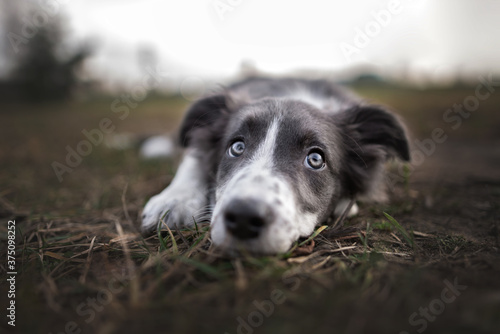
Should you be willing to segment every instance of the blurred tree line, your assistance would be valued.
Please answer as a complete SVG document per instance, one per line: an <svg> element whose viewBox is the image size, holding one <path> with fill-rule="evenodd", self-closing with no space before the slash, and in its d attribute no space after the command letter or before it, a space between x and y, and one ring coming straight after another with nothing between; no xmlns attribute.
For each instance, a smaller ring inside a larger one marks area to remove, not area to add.
<svg viewBox="0 0 500 334"><path fill-rule="evenodd" d="M64 26L62 17L55 8L45 8L40 4L35 4L31 1L22 1L0 0L1 29L3 37L0 46L7 73L4 78L0 78L0 101L31 102L58 101L70 99L83 82L79 78L79 73L85 60L90 54L90 47L83 45L70 47L67 43L67 33Z"/></svg>

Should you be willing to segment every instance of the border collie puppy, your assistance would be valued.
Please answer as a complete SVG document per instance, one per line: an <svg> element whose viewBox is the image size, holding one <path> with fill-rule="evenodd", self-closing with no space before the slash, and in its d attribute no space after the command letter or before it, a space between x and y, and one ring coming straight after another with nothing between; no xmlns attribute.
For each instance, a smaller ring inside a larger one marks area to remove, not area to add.
<svg viewBox="0 0 500 334"><path fill-rule="evenodd" d="M310 236L317 224L324 222L330 217L340 215L350 207L350 214L357 213L357 207L348 205L355 200L385 201L384 162L393 157L406 161L410 159L407 135L404 127L397 117L380 106L368 105L358 98L326 80L250 78L227 87L222 93L205 97L194 103L187 112L180 131L180 141L186 152L174 178L168 187L148 201L142 213L142 230L146 233L155 230L161 217L169 227L193 226L196 216L208 212L211 225L211 238L214 244L227 251L242 250L263 254L285 253L298 238Z"/></svg>

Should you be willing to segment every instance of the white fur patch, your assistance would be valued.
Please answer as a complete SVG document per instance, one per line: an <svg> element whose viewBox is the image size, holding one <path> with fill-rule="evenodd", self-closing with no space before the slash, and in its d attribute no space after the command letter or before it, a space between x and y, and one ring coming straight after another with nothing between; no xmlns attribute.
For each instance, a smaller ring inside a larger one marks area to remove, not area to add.
<svg viewBox="0 0 500 334"><path fill-rule="evenodd" d="M168 210L169 212L164 221L170 227L174 227L174 223L180 226L187 226L194 225L193 215L200 211L207 203L207 191L203 173L198 159L193 151L187 151L182 162L179 167L175 176L170 185L159 194L151 198L146 205L143 211L142 226L142 230L151 230L157 225L159 221Z"/></svg>
<svg viewBox="0 0 500 334"><path fill-rule="evenodd" d="M290 94L289 98L301 101L311 105L321 110L327 109L331 112L337 112L341 110L345 107L338 99L332 97L328 98L323 97L319 97L309 90L300 88L296 90L291 94Z"/></svg>
<svg viewBox="0 0 500 334"><path fill-rule="evenodd" d="M319 98L309 91L305 89L301 89L296 91L289 97L307 103L319 109L323 109L325 106L325 102L326 102L324 98Z"/></svg>
<svg viewBox="0 0 500 334"><path fill-rule="evenodd" d="M146 159L165 158L172 157L175 152L175 146L174 141L170 138L166 136L155 136L146 140L142 145L140 149L140 156Z"/></svg>
<svg viewBox="0 0 500 334"><path fill-rule="evenodd" d="M350 202L351 201L347 199L343 199L338 202L338 203L335 208L334 212L335 216L340 217L338 216L342 215L347 208ZM353 203L353 204L349 211L347 215L347 217L351 217L357 215L359 211L359 206L355 203Z"/></svg>

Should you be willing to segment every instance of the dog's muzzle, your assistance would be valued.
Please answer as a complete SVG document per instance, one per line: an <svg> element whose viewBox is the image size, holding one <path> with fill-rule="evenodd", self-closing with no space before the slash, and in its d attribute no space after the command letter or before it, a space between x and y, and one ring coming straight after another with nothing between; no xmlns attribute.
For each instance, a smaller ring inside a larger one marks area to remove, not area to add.
<svg viewBox="0 0 500 334"><path fill-rule="evenodd" d="M257 238L266 227L271 223L274 218L273 210L265 202L255 199L247 199L240 198L236 199L232 199L227 205L223 213L224 223L228 232L238 239L245 240Z"/></svg>

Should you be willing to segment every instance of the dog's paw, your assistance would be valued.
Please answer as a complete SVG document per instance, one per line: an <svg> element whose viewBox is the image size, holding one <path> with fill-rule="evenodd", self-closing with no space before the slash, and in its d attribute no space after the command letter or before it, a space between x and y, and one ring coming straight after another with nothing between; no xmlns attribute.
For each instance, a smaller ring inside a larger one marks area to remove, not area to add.
<svg viewBox="0 0 500 334"><path fill-rule="evenodd" d="M194 216L206 205L206 198L204 194L196 193L188 193L184 192L167 189L163 192L154 196L149 200L144 208L142 215L142 220L141 229L144 235L155 231L161 219L169 228L189 226L194 226Z"/></svg>

